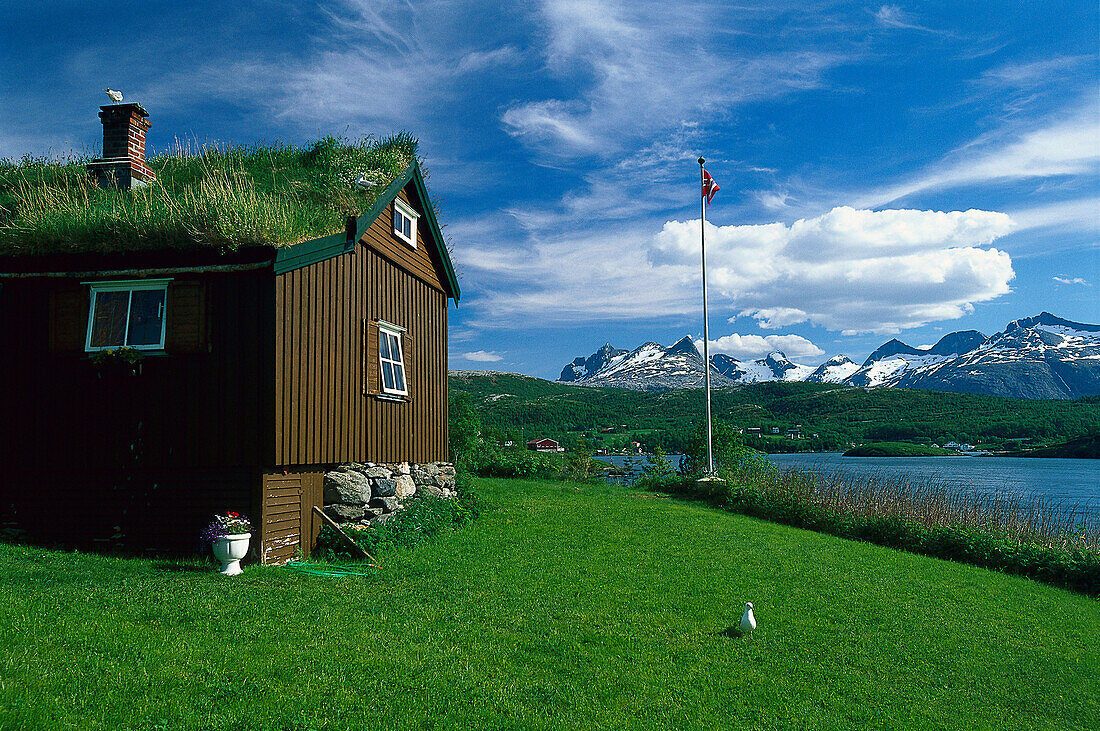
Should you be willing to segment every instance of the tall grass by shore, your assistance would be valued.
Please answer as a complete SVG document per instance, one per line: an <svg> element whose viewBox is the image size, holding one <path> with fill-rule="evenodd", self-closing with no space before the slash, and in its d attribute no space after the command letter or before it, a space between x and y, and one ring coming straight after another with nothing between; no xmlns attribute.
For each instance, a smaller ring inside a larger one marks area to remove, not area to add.
<svg viewBox="0 0 1100 731"><path fill-rule="evenodd" d="M736 469L724 472L721 480L699 482L694 476L650 474L636 482L638 487L705 499L725 509L785 524L1020 575L1100 597L1100 519L1050 501L1028 501L1016 496L983 494L932 481L894 477L857 477L843 474L823 475L791 469L780 470L764 459L747 458Z"/></svg>
<svg viewBox="0 0 1100 731"><path fill-rule="evenodd" d="M1068 548L1082 548L1100 552L1100 518L1077 508L1044 498L1029 500L1018 494L985 493L935 480L892 476L875 477L859 476L843 473L821 474L793 469L771 470L758 464L745 467L743 476L763 486L781 499L809 504L828 510L881 518L896 517L917 522L927 528L957 526L992 531L1018 541Z"/></svg>

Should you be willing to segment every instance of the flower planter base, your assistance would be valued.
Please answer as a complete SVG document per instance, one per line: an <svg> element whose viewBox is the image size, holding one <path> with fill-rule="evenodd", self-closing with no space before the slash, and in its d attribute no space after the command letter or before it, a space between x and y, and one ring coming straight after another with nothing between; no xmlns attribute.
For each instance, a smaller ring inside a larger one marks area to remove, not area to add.
<svg viewBox="0 0 1100 731"><path fill-rule="evenodd" d="M217 539L213 542L212 547L216 559L221 562L222 566L220 573L229 576L241 574L243 570L240 565L240 561L247 555L250 539L250 532L240 534L230 534Z"/></svg>

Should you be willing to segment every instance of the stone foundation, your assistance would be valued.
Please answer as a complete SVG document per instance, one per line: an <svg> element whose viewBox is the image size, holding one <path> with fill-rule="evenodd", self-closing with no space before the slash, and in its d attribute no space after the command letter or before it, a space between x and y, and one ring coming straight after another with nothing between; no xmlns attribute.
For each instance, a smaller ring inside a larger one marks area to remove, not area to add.
<svg viewBox="0 0 1100 731"><path fill-rule="evenodd" d="M455 498L455 467L449 462L437 462L423 465L405 463L395 464L351 463L339 465L324 476L324 512L338 523L356 523L366 525L384 521L402 508L403 504L414 497L425 495L446 498Z"/></svg>

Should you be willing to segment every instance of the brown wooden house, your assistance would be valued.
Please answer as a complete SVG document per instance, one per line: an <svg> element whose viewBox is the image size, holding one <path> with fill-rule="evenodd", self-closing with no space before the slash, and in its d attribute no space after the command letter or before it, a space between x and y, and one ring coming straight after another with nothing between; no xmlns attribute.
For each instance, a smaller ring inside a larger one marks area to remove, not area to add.
<svg viewBox="0 0 1100 731"><path fill-rule="evenodd" d="M224 253L212 248L0 257L0 516L38 534L77 543L121 539L130 546L193 551L200 532L215 511L238 510L254 520L253 549L263 561L282 561L312 546L320 526L311 507L322 505L322 475L334 465L347 462L428 463L447 460L447 324L449 300L459 300L459 287L416 159L359 216L349 217L344 231L290 246L251 246ZM137 364L116 361L119 345L142 353ZM144 137L120 156L144 162ZM140 168L129 171L140 184Z"/></svg>

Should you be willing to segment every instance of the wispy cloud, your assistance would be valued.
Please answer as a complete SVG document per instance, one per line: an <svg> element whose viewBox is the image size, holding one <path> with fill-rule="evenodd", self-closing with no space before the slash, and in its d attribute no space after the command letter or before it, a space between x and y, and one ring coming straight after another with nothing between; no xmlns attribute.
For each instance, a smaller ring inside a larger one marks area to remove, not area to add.
<svg viewBox="0 0 1100 731"><path fill-rule="evenodd" d="M1024 180L1076 175L1095 175L1100 169L1100 134L1094 97L1066 112L1047 119L1040 125L1022 130L1004 129L985 137L976 139L949 154L944 160L912 178L863 195L856 203L862 206L883 205L920 192L1017 180Z"/></svg>
<svg viewBox="0 0 1100 731"><path fill-rule="evenodd" d="M941 35L950 35L949 32L932 28L921 24L917 21L915 15L904 10L899 5L882 5L874 14L875 19L879 25L890 28L919 31L926 33Z"/></svg>
<svg viewBox="0 0 1100 731"><path fill-rule="evenodd" d="M605 0L549 0L543 3L538 18L549 39L542 52L546 70L567 95L519 102L506 109L501 117L507 131L546 156L561 158L584 156L610 157L644 140L663 134L684 120L721 118L731 106L751 100L782 97L790 93L823 86L826 72L852 59L857 46L838 37L820 43L807 31L799 48L731 56L727 45L707 42L730 32L740 32L755 19L753 12L701 3L638 2L622 4Z"/></svg>
<svg viewBox="0 0 1100 731"><path fill-rule="evenodd" d="M1100 234L1100 196L1064 200L1010 211L1011 218L1017 223L1019 231L1039 229L1067 230L1090 233L1094 235Z"/></svg>
<svg viewBox="0 0 1100 731"><path fill-rule="evenodd" d="M1072 285L1091 286L1086 280L1080 277L1071 277L1063 275L1056 275L1051 278L1058 283L1068 285Z"/></svg>
<svg viewBox="0 0 1100 731"><path fill-rule="evenodd" d="M461 354L461 358L468 361L475 362L498 362L503 360L503 356L493 351L480 350Z"/></svg>

